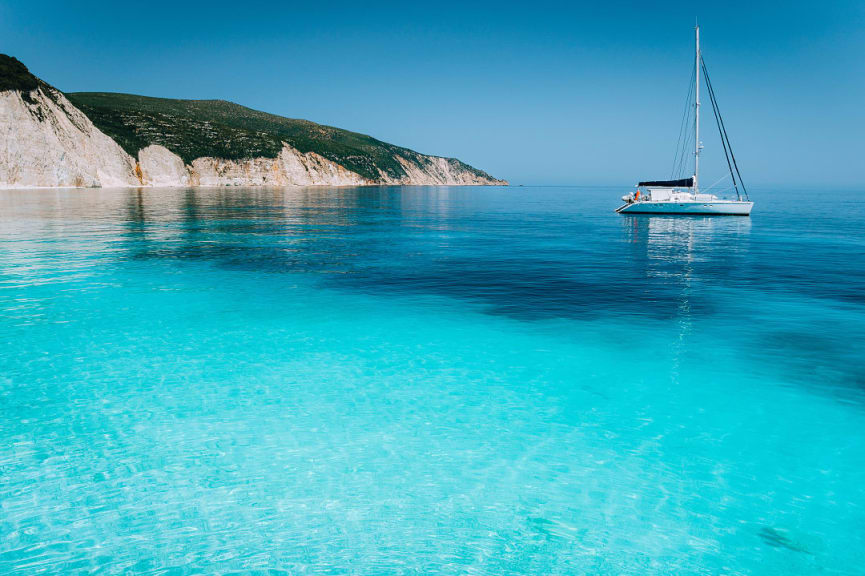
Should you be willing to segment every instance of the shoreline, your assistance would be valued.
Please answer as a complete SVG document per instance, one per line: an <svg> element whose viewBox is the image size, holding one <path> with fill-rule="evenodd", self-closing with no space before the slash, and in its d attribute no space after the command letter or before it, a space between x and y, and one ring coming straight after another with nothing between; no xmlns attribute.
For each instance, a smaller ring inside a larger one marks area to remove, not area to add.
<svg viewBox="0 0 865 576"><path fill-rule="evenodd" d="M242 188L275 189L326 188L430 188L455 187L466 188L476 187L491 188L500 187L504 188L513 187L509 183L496 184L383 184L341 184L337 185L325 184L288 185L253 184L231 185L127 185L105 186L10 186L0 185L0 191L68 190L149 189L229 189Z"/></svg>

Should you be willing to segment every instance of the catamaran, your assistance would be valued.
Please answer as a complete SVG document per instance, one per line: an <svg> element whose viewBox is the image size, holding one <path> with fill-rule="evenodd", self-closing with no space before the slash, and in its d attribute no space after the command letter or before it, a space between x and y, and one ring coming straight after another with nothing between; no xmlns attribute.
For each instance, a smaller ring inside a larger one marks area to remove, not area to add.
<svg viewBox="0 0 865 576"><path fill-rule="evenodd" d="M668 180L640 181L634 192L622 197L625 204L615 210L620 214L679 214L734 215L749 216L753 206L742 180L718 106L717 101L700 48L700 30L698 25L695 29L696 43L696 55L694 71L694 82L689 91L676 154L674 160L673 173L684 171L686 151L689 144L685 128L690 119L691 89L694 95L694 169L693 176ZM710 192L717 183L702 191L699 187L699 168L700 154L703 147L700 137L700 96L701 72L705 78L707 91L712 105L732 183L731 190L735 191L735 199L722 198Z"/></svg>

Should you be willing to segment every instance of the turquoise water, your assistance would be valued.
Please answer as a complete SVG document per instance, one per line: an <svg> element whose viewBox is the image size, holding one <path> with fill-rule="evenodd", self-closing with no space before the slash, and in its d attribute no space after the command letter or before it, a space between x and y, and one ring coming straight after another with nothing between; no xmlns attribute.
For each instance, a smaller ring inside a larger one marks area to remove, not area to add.
<svg viewBox="0 0 865 576"><path fill-rule="evenodd" d="M613 210L622 191L575 188L283 189L0 191L0 574L864 574L865 551L865 208L839 193L758 191L752 218L618 216Z"/></svg>

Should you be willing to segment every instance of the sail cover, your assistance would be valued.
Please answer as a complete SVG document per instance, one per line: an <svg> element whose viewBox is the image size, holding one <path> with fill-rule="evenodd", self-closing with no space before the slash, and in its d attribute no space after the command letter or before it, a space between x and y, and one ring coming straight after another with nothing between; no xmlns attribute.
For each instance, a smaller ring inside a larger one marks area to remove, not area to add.
<svg viewBox="0 0 865 576"><path fill-rule="evenodd" d="M688 178L675 180L655 181L645 181L639 182L638 186L657 187L693 187L693 176Z"/></svg>

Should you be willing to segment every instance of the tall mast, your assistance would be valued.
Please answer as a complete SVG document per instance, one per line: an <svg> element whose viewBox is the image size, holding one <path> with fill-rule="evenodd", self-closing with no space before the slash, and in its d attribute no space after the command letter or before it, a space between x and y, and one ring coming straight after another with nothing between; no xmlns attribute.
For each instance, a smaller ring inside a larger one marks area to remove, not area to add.
<svg viewBox="0 0 865 576"><path fill-rule="evenodd" d="M694 193L698 193L699 158L701 146L699 133L700 129L700 48L699 25L695 26L696 44L696 53L695 62L696 70L695 77L696 81L695 88L695 151L694 188Z"/></svg>

